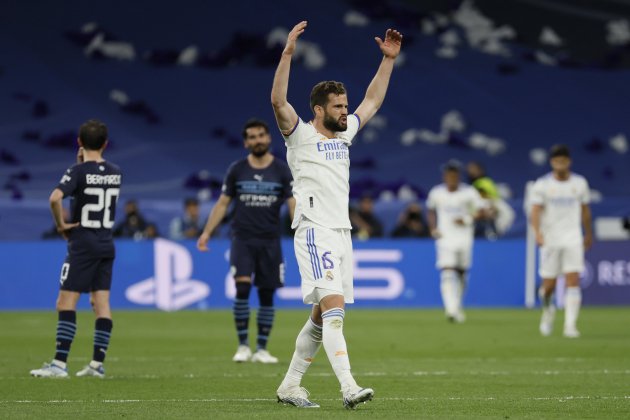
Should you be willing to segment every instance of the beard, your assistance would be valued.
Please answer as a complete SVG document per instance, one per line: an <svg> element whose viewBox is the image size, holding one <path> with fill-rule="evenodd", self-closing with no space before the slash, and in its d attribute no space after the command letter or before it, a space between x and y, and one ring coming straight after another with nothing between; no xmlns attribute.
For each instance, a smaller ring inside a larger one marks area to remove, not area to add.
<svg viewBox="0 0 630 420"><path fill-rule="evenodd" d="M251 154L256 157L261 157L265 155L269 151L270 147L268 144L257 144L249 148Z"/></svg>
<svg viewBox="0 0 630 420"><path fill-rule="evenodd" d="M325 128L331 131L336 132L342 132L347 130L347 122L342 123L340 118L336 120L328 115L324 116L323 124Z"/></svg>

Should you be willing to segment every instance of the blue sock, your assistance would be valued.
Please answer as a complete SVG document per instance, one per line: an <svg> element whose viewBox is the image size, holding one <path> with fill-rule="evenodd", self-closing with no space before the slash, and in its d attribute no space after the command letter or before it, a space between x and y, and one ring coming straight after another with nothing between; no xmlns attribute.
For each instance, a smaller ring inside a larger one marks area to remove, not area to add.
<svg viewBox="0 0 630 420"><path fill-rule="evenodd" d="M257 349L266 349L268 340L273 324L275 312L275 309L273 305L273 295L275 291L274 289L258 289L259 300L260 302L260 307L257 314L258 333L257 340Z"/></svg>
<svg viewBox="0 0 630 420"><path fill-rule="evenodd" d="M233 312L239 343L241 345L248 345L248 328L250 315L249 300L249 296L251 289L251 283L245 282L236 282L236 287L237 291L233 307Z"/></svg>
<svg viewBox="0 0 630 420"><path fill-rule="evenodd" d="M102 363L105 358L109 343L113 324L112 320L107 318L98 318L95 322L94 344L93 357L93 361Z"/></svg>
<svg viewBox="0 0 630 420"><path fill-rule="evenodd" d="M260 307L257 316L258 331L257 344L257 349L266 349L267 343L273 324L275 309L274 307Z"/></svg>
<svg viewBox="0 0 630 420"><path fill-rule="evenodd" d="M58 318L56 338L56 351L54 359L65 363L67 360L71 345L73 341L76 331L76 311L58 311Z"/></svg>

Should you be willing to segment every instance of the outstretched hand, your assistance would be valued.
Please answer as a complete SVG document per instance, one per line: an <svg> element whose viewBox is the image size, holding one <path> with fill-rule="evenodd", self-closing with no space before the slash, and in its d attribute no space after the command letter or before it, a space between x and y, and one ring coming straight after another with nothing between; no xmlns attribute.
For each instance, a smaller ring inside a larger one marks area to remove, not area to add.
<svg viewBox="0 0 630 420"><path fill-rule="evenodd" d="M387 29L384 42L380 37L375 37L375 39L384 56L394 59L399 55L401 47L403 37L401 33L393 29Z"/></svg>
<svg viewBox="0 0 630 420"><path fill-rule="evenodd" d="M287 38L287 42L284 51L285 54L291 55L295 51L297 40L302 33L304 32L307 25L307 21L302 21L296 24L289 34Z"/></svg>

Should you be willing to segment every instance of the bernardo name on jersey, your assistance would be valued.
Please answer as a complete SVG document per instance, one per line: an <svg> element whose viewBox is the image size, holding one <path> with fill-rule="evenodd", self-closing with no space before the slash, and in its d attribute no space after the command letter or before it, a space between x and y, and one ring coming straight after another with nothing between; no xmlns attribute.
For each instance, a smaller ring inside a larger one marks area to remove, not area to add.
<svg viewBox="0 0 630 420"><path fill-rule="evenodd" d="M108 175L90 174L86 174L85 180L87 185L121 185L121 174L115 175Z"/></svg>

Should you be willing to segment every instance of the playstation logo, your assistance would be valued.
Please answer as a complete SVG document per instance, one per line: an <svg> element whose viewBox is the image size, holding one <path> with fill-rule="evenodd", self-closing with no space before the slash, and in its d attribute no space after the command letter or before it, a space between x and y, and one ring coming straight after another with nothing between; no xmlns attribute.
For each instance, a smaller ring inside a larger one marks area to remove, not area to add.
<svg viewBox="0 0 630 420"><path fill-rule="evenodd" d="M134 303L142 305L154 305L158 308L165 311L175 311L186 307L194 303L201 301L210 295L210 287L202 281L190 279L193 270L192 257L186 248L174 242L158 238L154 242L154 277L143 280L127 288L125 295L128 300Z"/></svg>

